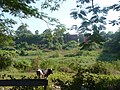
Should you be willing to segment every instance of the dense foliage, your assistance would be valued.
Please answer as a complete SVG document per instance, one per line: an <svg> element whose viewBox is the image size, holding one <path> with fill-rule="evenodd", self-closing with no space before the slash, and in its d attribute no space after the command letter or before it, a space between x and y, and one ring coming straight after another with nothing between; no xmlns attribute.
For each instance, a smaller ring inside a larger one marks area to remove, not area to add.
<svg viewBox="0 0 120 90"><path fill-rule="evenodd" d="M25 56L19 56L15 57L17 52L13 51L9 51L10 54L15 55L11 65L7 65L7 67L10 67L5 69L2 68L0 74L1 76L5 74L12 75L12 77L19 78L23 77L25 75L26 78L30 76L32 78L34 78L36 75L34 70L35 70L38 68L52 68L55 70L54 71L53 75L50 75L49 78L49 83L50 81L48 88L53 88L53 84L61 87L62 90L78 90L88 88L92 90L110 90L107 88L113 88L113 90L117 90L118 87L119 89L119 81L120 77L119 76L120 72L120 68L118 64L120 63L120 61L118 60L113 59L117 57L113 55L115 54L110 53L108 54L104 52L104 55L101 50L97 51L87 51L83 50L81 51L78 49L71 49L71 50L51 51L40 50L36 51L24 51L28 54ZM30 88L28 87L15 87L18 88ZM9 60L7 57L5 63L9 61ZM6 65L6 64L2 64L2 66L5 65ZM107 58L102 58L102 57L106 57ZM1 55L3 51L4 50L2 50ZM5 76L5 78L9 78L7 77ZM8 53L8 51L5 52ZM14 52L13 54L11 53Z"/></svg>
<svg viewBox="0 0 120 90"><path fill-rule="evenodd" d="M2 50L0 50L0 69L5 69L12 65L13 61L13 57L16 57L18 55L16 53Z"/></svg>
<svg viewBox="0 0 120 90"><path fill-rule="evenodd" d="M20 19L25 18L27 18L34 17L41 20L45 21L48 25L50 24L52 25L56 23L56 24L60 24L60 22L58 21L59 20L53 17L49 17L43 10L49 8L49 10L54 11L59 9L60 7L60 5L63 1L64 3L64 0L60 1L52 0L45 0L41 1L37 0L0 0L0 11L1 9L0 14L0 45L5 45L7 41L8 45L9 44L11 39L10 39L9 35L11 36L13 33L13 25L17 24L17 22L15 20L11 19L8 17L6 17L6 14L8 14L12 16L22 18ZM36 7L33 5L36 3L40 3L40 6L42 10L40 10ZM22 27L27 26L23 24L23 26L22 24L20 28L19 26L19 29L24 28ZM18 32L17 33L18 35Z"/></svg>
<svg viewBox="0 0 120 90"><path fill-rule="evenodd" d="M100 44L104 41L101 36L100 33L104 30L106 30L106 26L104 25L111 24L114 26L115 25L119 25L120 24L120 20L119 16L117 20L109 20L108 21L107 16L109 16L109 11L112 10L113 10L113 12L114 14L114 11L118 11L119 13L120 9L120 2L117 3L110 6L105 6L103 7L98 4L100 3L98 3L94 0L76 0L76 4L77 3L75 10L74 8L73 10L70 14L72 18L73 17L75 19L80 19L82 20L81 24L77 26L78 25L73 25L72 29L75 29L81 33L90 32L91 34L90 39L89 37L90 43L91 44L93 42ZM91 45L86 45L89 46Z"/></svg>
<svg viewBox="0 0 120 90"><path fill-rule="evenodd" d="M49 76L49 84L48 88L51 90L55 86L60 86L61 90L82 90L86 89L93 90L118 90L120 87L120 58L119 53L120 55L120 30L114 33L108 31L108 33L101 31L105 29L106 21L107 20L106 16L111 9L118 11L120 10L120 4L118 3L111 6L104 7L102 8L98 5L94 5L94 0L77 0L77 7L76 11L72 11L70 15L75 19L80 18L82 21L81 25L78 27L75 25L72 27L81 32L79 34L78 40L69 40L70 35L68 32L65 39L65 34L66 29L64 25L57 25L53 30L47 29L40 35L37 29L34 34L27 28L27 24L22 23L15 32L14 36L12 33L12 26L18 22L11 19L7 19L4 14L7 13L16 17L24 18L35 17L39 19L43 20L48 24L53 24L50 22L58 22L58 20L54 18L48 17L48 15L43 12L39 11L37 8L32 6L33 3L37 3L37 0L0 0L0 10L1 8L0 17L0 79L15 79L15 77L24 79L26 76L30 76L29 80L32 77L36 77L35 70L39 68L54 68L54 74ZM41 4L41 10L49 8L52 11L57 10L60 6L61 2L66 0L43 0ZM13 87L12 90L19 90L38 89L37 87ZM94 32L90 36L85 43L85 35L86 31ZM110 21L110 24L115 25L120 23L118 18L118 20ZM91 17L89 19L88 17L91 13Z"/></svg>

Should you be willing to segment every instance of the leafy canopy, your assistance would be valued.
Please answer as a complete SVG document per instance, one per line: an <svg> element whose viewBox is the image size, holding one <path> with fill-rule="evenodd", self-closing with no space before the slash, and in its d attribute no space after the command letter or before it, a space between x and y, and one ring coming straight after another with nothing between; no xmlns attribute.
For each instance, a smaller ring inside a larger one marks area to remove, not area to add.
<svg viewBox="0 0 120 90"><path fill-rule="evenodd" d="M6 18L5 15L7 12L10 15L21 18L27 18L34 17L42 20L49 24L52 24L52 22L56 22L59 23L58 19L50 17L43 11L43 9L47 9L48 8L52 11L58 10L60 8L60 4L65 0L58 1L60 0L41 0L43 1L39 0L0 0L0 41L3 41L3 38L5 38L9 35L11 35L13 26L15 24L16 24L18 23L14 20ZM36 3L40 3L41 12L37 7L34 7L35 2ZM8 43L8 40L7 41Z"/></svg>
<svg viewBox="0 0 120 90"><path fill-rule="evenodd" d="M108 12L111 10L116 11L120 11L120 2L117 3L110 6L101 7L98 3L95 3L95 0L76 0L77 5L75 9L74 8L70 14L72 18L73 17L75 19L81 19L82 22L81 22L80 26L74 25L73 24L72 29L76 29L77 30L81 33L86 33L90 32L92 33L89 39L91 44L93 42L100 44L102 43L99 43L104 41L101 36L100 33L102 31L106 29L105 25L109 24L107 23L114 25L112 26L117 25L119 25L120 23L120 18L119 16L117 20L111 20L111 21L107 19L107 17L109 14ZM103 1L102 3L104 3Z"/></svg>
<svg viewBox="0 0 120 90"><path fill-rule="evenodd" d="M97 32L101 30L105 30L106 29L105 25L107 24L107 16L109 11L111 10L116 11L120 11L120 2L116 3L118 4L112 4L114 5L104 7L100 7L99 4L93 3L96 1L94 0L76 0L77 6L76 5L76 9L73 10L70 14L74 19L78 19L78 18L82 20L82 22L80 26L76 26L75 24L74 28L81 32L90 31L96 32L97 30ZM111 20L113 21L108 20L109 22L109 24L115 25L119 25L120 23L120 18L117 19L119 20Z"/></svg>

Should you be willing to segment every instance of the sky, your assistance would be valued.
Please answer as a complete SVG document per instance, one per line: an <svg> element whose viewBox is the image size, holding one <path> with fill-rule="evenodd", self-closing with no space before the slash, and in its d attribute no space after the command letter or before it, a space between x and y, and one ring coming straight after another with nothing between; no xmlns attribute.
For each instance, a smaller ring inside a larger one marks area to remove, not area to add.
<svg viewBox="0 0 120 90"><path fill-rule="evenodd" d="M59 19L59 21L63 24L65 24L66 28L69 28L73 25L80 25L81 21L80 19L74 20L74 19L70 17L71 9L77 8L76 7L76 0L66 0L61 6L59 10L57 11L55 11L51 13L51 11L46 10L43 12L48 13L49 16ZM11 17L14 18L18 23L18 24L14 26L14 30L15 30L19 27L21 23L27 23L29 27L27 28L33 33L36 31L34 30L39 30L39 33L41 33L46 29L48 28L46 23L43 21L39 19L33 18L34 17L27 19L20 19L16 17ZM103 4L103 0L94 0L95 2L96 3L97 3L101 6L111 5L118 2L120 0L104 0L104 2ZM120 13L120 12L115 12L114 14L112 10L109 14L108 19L112 19L110 20L117 18L118 15L119 17ZM105 26L107 27L107 31L112 31L114 32L119 29L117 28L120 26L115 26L113 27L110 25ZM40 2L37 2L35 6L37 6L39 9L40 5ZM70 33L76 33L76 31L70 31Z"/></svg>

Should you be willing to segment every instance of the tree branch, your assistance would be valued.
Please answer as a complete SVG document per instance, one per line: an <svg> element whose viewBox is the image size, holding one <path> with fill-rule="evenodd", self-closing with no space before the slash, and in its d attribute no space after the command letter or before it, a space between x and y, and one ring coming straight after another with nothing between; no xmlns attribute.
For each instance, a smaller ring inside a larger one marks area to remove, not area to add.
<svg viewBox="0 0 120 90"><path fill-rule="evenodd" d="M94 10L94 4L93 0L92 1L92 7Z"/></svg>

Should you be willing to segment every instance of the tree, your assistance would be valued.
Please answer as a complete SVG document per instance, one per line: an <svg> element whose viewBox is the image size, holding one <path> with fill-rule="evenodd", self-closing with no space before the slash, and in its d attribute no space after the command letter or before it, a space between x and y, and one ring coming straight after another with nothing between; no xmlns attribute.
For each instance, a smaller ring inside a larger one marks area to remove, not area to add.
<svg viewBox="0 0 120 90"><path fill-rule="evenodd" d="M72 40L70 41L69 41L64 45L63 49L69 50L75 48L79 47L78 46L78 43L76 41Z"/></svg>
<svg viewBox="0 0 120 90"><path fill-rule="evenodd" d="M28 18L33 16L34 17L44 20L44 18L46 18L50 20L50 21L54 19L49 17L48 17L46 13L45 15L45 13L41 11L40 13L37 7L32 6L32 4L39 3L41 2L36 2L41 0L0 0L0 8L2 12L2 16L3 15L6 13L7 13L16 17L16 16L22 18ZM42 10L45 9L49 8L51 11L58 10L60 7L61 2L66 1L64 0L59 1L55 0L42 0L41 3L41 8Z"/></svg>
<svg viewBox="0 0 120 90"><path fill-rule="evenodd" d="M100 5L94 3L95 0L76 0L77 4L76 9L73 10L70 14L74 19L78 19L78 18L82 20L82 22L80 26L78 26L74 25L74 28L82 33L86 32L90 31L88 32L93 32L93 34L96 34L98 35L97 38L101 38L100 33L101 31L106 29L105 25L107 24L107 17L106 17L108 14L109 10L113 9L115 11L120 11L120 4L119 2L116 4L111 5L113 6L103 7L103 8L99 6ZM109 21L109 24L112 24L113 26L115 25L119 25L120 23L120 18L117 19L119 20L115 20ZM96 41L99 43L100 43L100 41ZM91 35L93 36L95 35Z"/></svg>
<svg viewBox="0 0 120 90"><path fill-rule="evenodd" d="M15 32L16 36L16 40L15 38L16 44L18 44L22 42L26 42L30 44L31 44L31 38L33 35L31 31L27 29L28 25L26 24L24 24L22 23Z"/></svg>
<svg viewBox="0 0 120 90"><path fill-rule="evenodd" d="M114 33L111 31L110 31L105 35L107 36L107 40L109 40L113 38L114 37Z"/></svg>
<svg viewBox="0 0 120 90"><path fill-rule="evenodd" d="M39 31L37 29L35 32L35 35L39 35Z"/></svg>
<svg viewBox="0 0 120 90"><path fill-rule="evenodd" d="M12 37L10 36L8 36L0 32L0 48L1 48L8 45L13 42Z"/></svg>
<svg viewBox="0 0 120 90"><path fill-rule="evenodd" d="M120 53L120 29L119 27L118 31L113 34L111 32L112 37L109 39L108 40L105 44L105 50L109 51L107 52L115 53L119 55Z"/></svg>
<svg viewBox="0 0 120 90"><path fill-rule="evenodd" d="M41 45L45 48L51 48L53 45L53 37L51 29L47 29L41 34L42 40L41 41Z"/></svg>
<svg viewBox="0 0 120 90"><path fill-rule="evenodd" d="M12 42L12 36L13 30L11 28L13 27L11 26L17 23L13 20L11 19L3 19L5 18L1 19L2 15L0 13L0 46L5 46Z"/></svg>
<svg viewBox="0 0 120 90"><path fill-rule="evenodd" d="M82 43L84 38L84 35L81 33L80 32L78 36L79 38L79 43Z"/></svg>
<svg viewBox="0 0 120 90"><path fill-rule="evenodd" d="M54 45L56 43L60 43L62 46L64 43L63 37L65 30L66 32L66 29L64 25L60 25L56 26L56 28L52 31L54 31L53 35L54 39Z"/></svg>
<svg viewBox="0 0 120 90"><path fill-rule="evenodd" d="M28 31L28 27L27 29L28 25L23 23L22 23L15 32L16 34L15 38L16 36L15 40L16 44L20 44L21 42L25 42L29 44L29 45L33 44L37 44L38 45L39 44L41 40L41 36L39 34L38 36L39 32L37 29L35 32L35 36L29 29Z"/></svg>
<svg viewBox="0 0 120 90"><path fill-rule="evenodd" d="M32 35L32 32L31 31L27 29L28 25L23 23L22 22L22 26L21 24L16 31L15 31L17 36L28 35Z"/></svg>
<svg viewBox="0 0 120 90"><path fill-rule="evenodd" d="M36 1L40 1L38 0L0 0L0 11L1 9L0 16L0 33L4 34L1 36L0 37L1 38L7 38L2 36L4 36L8 35L9 32L10 34L13 27L12 26L17 23L13 20L8 18L5 18L5 14L8 13L10 15L21 18L27 18L34 17L40 19L44 21L48 24L52 24L52 22L56 22L59 23L58 19L57 19L50 17L43 11L42 10L45 9L49 8L51 11L58 10L60 8L60 4L62 3L59 3L65 1L63 0L59 1L53 0L42 0L41 3L41 9L42 9L40 12L39 9L31 5L37 3L40 3Z"/></svg>
<svg viewBox="0 0 120 90"><path fill-rule="evenodd" d="M105 31L101 31L103 32L100 32L100 34L104 39L106 41L111 40L114 35L114 34L112 31L108 31L107 34Z"/></svg>
<svg viewBox="0 0 120 90"><path fill-rule="evenodd" d="M56 27L53 31L53 41L54 49L61 49L63 44L64 44L64 35L63 37L65 30L66 32L66 29L64 25L60 25L56 26Z"/></svg>

